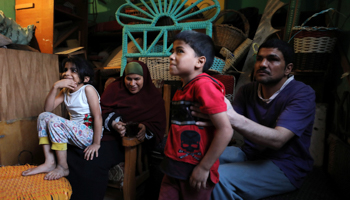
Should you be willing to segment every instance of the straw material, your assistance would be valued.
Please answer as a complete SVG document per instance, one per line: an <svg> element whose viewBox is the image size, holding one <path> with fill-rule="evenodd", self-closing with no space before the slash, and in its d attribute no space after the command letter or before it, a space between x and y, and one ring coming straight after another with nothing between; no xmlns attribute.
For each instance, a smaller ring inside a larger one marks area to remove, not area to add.
<svg viewBox="0 0 350 200"><path fill-rule="evenodd" d="M139 60L145 63L150 71L151 77L153 80L156 79L170 80L174 81L177 80L181 80L180 77L176 76L172 76L169 72L169 66L170 64L169 57L140 57Z"/></svg>
<svg viewBox="0 0 350 200"><path fill-rule="evenodd" d="M295 61L296 71L324 71L327 69L330 59L331 54L335 46L337 39L336 32L337 34L337 28L333 27L312 27L304 26L309 20L316 16L334 10L332 9L328 9L313 15L306 20L301 26L297 26L292 28L293 36L291 39L293 39L295 55Z"/></svg>
<svg viewBox="0 0 350 200"><path fill-rule="evenodd" d="M21 173L26 170L30 168L37 167L30 165L22 165L20 166L10 166L0 167L0 199L11 199L42 200L59 200L70 199L72 193L72 189L70 184L67 179L63 177L57 180L44 180L45 173L29 176L22 176Z"/></svg>
<svg viewBox="0 0 350 200"><path fill-rule="evenodd" d="M224 10L220 12L218 16L213 22L213 29L212 36L215 46L217 46L221 48L224 47L230 50L230 51L234 51L241 43L247 39L249 32L249 27L250 29L249 23L245 16L241 13L235 10L227 9L229 10ZM221 24L215 24L216 21L224 15L230 12L234 12L238 14L241 18L243 20L244 26L244 32L238 28L235 27L231 25Z"/></svg>

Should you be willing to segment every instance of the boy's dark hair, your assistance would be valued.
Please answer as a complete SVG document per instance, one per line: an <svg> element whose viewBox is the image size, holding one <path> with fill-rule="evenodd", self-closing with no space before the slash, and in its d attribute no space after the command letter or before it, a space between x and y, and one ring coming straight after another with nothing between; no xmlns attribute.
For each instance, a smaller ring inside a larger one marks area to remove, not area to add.
<svg viewBox="0 0 350 200"><path fill-rule="evenodd" d="M198 32L190 30L186 30L177 34L174 39L174 41L177 40L181 40L183 41L191 47L194 51L197 57L204 56L206 57L206 62L203 68L203 72L207 71L211 66L212 66L215 55L214 43L211 37L203 33Z"/></svg>
<svg viewBox="0 0 350 200"><path fill-rule="evenodd" d="M259 48L259 52L261 48L277 48L283 54L285 62L285 66L287 66L287 64L292 63L294 64L294 52L293 47L286 42L282 40L275 38L265 41Z"/></svg>
<svg viewBox="0 0 350 200"><path fill-rule="evenodd" d="M68 62L73 64L76 66L77 70L77 72L81 81L85 84L93 84L94 82L94 72L92 64L86 60L80 57L76 56L70 56L62 61L62 65L64 69L66 63ZM84 77L86 76L90 77L90 80L88 82L84 82Z"/></svg>

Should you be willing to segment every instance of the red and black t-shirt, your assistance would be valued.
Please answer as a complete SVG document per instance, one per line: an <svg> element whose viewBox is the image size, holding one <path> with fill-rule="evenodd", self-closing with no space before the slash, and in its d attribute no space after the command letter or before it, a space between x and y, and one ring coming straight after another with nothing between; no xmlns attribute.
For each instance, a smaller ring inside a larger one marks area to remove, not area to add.
<svg viewBox="0 0 350 200"><path fill-rule="evenodd" d="M222 83L215 79L205 73L202 73L185 85L181 90L177 90L172 101L171 125L165 149L165 155L169 158L165 159L167 163L162 167L164 173L175 178L184 179L188 179L191 174L194 167L199 163L206 153L209 148L215 133L215 126L202 127L198 127L195 123L197 120L191 115L190 106L199 103L201 112L207 114L214 114L223 112L228 109L224 100L225 89ZM219 160L217 160L210 170L210 177L213 183L218 183L219 177L217 170L219 165ZM174 171L178 169L180 173Z"/></svg>

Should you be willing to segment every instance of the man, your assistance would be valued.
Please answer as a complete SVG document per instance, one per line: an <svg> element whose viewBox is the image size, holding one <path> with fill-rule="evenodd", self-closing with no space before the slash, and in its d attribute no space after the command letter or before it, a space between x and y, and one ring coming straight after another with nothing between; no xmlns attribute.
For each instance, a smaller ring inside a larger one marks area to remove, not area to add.
<svg viewBox="0 0 350 200"><path fill-rule="evenodd" d="M232 108L229 103L227 112L233 129L239 132L245 139L245 144L240 148L231 146L226 148L220 158L220 164L219 168L220 180L213 190L212 199L216 200L227 199L258 199L291 191L300 187L306 175L312 169L313 161L309 151L310 141L315 113L315 94L312 88L301 82L295 80L292 74L294 51L287 43L277 39L271 39L262 44L259 49L254 69L254 82L241 87L236 95ZM192 107L194 116L203 117L196 107ZM204 122L197 122L198 126L209 125Z"/></svg>

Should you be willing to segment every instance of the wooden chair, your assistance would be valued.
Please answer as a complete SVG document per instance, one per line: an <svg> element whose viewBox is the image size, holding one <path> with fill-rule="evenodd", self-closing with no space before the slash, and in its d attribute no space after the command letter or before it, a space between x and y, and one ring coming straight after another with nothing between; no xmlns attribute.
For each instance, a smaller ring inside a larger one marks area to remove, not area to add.
<svg viewBox="0 0 350 200"><path fill-rule="evenodd" d="M108 186L116 188L122 188L124 200L135 200L139 195L141 191L137 191L137 187L139 186L149 178L150 174L147 160L147 156L142 156L142 145L143 141L139 141L137 138L123 137L122 143L125 149L125 164L124 177L123 184L109 183ZM165 102L166 118L166 134L167 134L169 126L170 109L171 95L171 85L163 84L162 90L163 98ZM105 87L116 79L112 77L107 80L105 84Z"/></svg>

